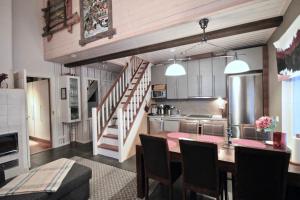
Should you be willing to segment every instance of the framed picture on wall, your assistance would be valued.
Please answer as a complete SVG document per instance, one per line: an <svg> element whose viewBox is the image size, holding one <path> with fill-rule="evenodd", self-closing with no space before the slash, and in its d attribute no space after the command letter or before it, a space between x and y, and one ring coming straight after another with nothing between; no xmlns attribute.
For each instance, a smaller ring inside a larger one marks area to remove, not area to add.
<svg viewBox="0 0 300 200"><path fill-rule="evenodd" d="M96 41L96 40L107 37L110 38L116 33L115 29L113 28L112 17L112 0L80 0L80 5L81 27L81 39L78 43L83 46L84 45L90 42Z"/></svg>
<svg viewBox="0 0 300 200"><path fill-rule="evenodd" d="M63 100L67 99L67 95L66 88L61 88L61 100Z"/></svg>

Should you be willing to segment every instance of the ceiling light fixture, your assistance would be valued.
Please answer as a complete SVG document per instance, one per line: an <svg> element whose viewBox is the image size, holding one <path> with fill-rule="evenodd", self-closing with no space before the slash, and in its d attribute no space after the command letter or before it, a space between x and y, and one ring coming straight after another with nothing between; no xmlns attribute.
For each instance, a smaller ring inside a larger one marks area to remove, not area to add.
<svg viewBox="0 0 300 200"><path fill-rule="evenodd" d="M235 53L234 60L227 64L227 65L224 71L225 74L234 74L239 73L246 72L250 70L249 65L245 62L243 61L238 59L236 51Z"/></svg>
<svg viewBox="0 0 300 200"><path fill-rule="evenodd" d="M166 76L181 76L186 75L186 72L184 67L180 64L176 63L176 58L174 58L174 63L168 66L165 73Z"/></svg>

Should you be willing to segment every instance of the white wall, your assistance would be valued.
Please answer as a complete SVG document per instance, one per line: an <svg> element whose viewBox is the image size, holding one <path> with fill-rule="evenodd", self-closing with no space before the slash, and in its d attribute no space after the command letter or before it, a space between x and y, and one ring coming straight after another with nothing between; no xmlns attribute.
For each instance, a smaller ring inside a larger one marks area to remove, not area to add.
<svg viewBox="0 0 300 200"><path fill-rule="evenodd" d="M0 3L0 25L1 29L0 34L0 73L11 73L12 67L13 67L12 60L12 1L10 0L1 0ZM11 86L11 82L7 82L10 84L10 88Z"/></svg>
<svg viewBox="0 0 300 200"><path fill-rule="evenodd" d="M291 3L284 16L283 22L276 30L268 42L269 62L269 107L270 115L273 116L279 116L281 120L282 112L282 99L281 101L282 96L281 81L280 83L277 79L277 69L276 50L273 44L276 41L282 36L294 20L300 13L300 1L298 0L293 0ZM280 122L277 128L280 131L282 127L283 126Z"/></svg>

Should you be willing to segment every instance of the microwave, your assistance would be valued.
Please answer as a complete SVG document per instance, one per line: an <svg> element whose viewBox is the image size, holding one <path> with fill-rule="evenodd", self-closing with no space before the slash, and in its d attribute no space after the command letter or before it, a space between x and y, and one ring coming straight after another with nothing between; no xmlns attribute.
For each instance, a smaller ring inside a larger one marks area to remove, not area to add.
<svg viewBox="0 0 300 200"><path fill-rule="evenodd" d="M166 92L167 91L152 91L152 98L166 98L167 97Z"/></svg>

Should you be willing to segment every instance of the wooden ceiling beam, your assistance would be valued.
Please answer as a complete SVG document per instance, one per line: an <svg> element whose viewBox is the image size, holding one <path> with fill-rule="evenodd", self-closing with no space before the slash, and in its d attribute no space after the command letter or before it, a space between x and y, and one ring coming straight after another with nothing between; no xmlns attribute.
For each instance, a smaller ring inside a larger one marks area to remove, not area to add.
<svg viewBox="0 0 300 200"><path fill-rule="evenodd" d="M182 38L172 40L160 43L145 46L123 51L118 52L93 58L83 60L65 64L65 67L73 67L80 66L97 62L101 62L114 59L123 58L123 57L146 53L175 47L185 45L192 44L200 41L202 34L198 34L196 35L190 36ZM283 16L278 16L280 17L275 17L248 23L234 26L222 29L209 32L206 33L208 40L218 39L235 35L267 29L272 28L279 27L283 20Z"/></svg>

